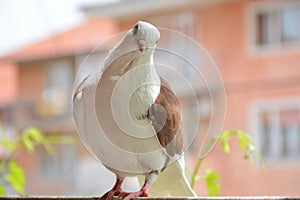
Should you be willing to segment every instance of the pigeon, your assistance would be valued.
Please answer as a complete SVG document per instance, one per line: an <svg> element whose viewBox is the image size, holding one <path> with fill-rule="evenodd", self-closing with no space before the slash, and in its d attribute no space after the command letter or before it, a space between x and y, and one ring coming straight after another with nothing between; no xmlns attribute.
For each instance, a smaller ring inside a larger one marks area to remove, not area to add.
<svg viewBox="0 0 300 200"><path fill-rule="evenodd" d="M133 197L160 196L197 196L191 188L185 175L183 129L180 103L172 89L166 81L158 75L154 61L154 53L161 34L157 28L148 22L138 21L124 36L117 45L110 50L103 63L95 70L84 78L73 89L73 115L77 130L83 143L92 154L108 169L116 175L116 182L112 189L102 196L100 200L110 200L115 196L121 197L127 200ZM126 192L122 190L122 182L127 177L139 177L139 181L143 178L140 190L133 192Z"/></svg>

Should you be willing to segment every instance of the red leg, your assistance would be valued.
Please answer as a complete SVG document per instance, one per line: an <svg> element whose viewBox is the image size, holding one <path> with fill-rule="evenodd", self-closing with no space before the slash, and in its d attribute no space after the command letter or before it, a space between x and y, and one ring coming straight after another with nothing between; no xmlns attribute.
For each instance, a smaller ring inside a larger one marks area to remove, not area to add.
<svg viewBox="0 0 300 200"><path fill-rule="evenodd" d="M134 197L148 197L149 195L148 191L149 187L149 182L146 180L144 184L140 190L140 191L135 192L131 193L130 193L126 196L125 197L123 200L129 200Z"/></svg>
<svg viewBox="0 0 300 200"><path fill-rule="evenodd" d="M117 178L117 180L113 188L102 196L100 199L101 200L112 200L113 196L117 195L115 196L117 196L122 193L121 189L121 185L123 181L121 179Z"/></svg>

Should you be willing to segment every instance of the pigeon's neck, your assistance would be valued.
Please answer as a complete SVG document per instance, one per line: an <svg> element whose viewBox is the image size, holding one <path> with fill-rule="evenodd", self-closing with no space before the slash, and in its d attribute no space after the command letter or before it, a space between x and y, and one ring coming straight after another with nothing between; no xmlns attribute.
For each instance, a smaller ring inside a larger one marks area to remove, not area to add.
<svg viewBox="0 0 300 200"><path fill-rule="evenodd" d="M128 86L129 86L132 93L129 103L129 111L131 116L133 120L139 123L147 121L145 118L151 105L154 103L160 91L160 79L155 69L153 60L153 56L146 56L145 57L143 53L140 58L132 60L129 72Z"/></svg>
<svg viewBox="0 0 300 200"><path fill-rule="evenodd" d="M130 65L129 67L130 69L134 67L138 67L144 65L148 65L153 64L153 54L148 54L150 53L146 52L145 53L140 55L132 60L129 65Z"/></svg>

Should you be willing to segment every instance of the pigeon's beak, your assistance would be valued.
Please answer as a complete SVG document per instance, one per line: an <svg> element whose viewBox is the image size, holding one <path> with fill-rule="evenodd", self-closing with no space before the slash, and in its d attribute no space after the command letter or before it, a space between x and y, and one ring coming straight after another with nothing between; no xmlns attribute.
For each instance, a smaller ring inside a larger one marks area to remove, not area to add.
<svg viewBox="0 0 300 200"><path fill-rule="evenodd" d="M138 42L138 48L141 53L145 53L144 52L146 49L147 48L145 40L141 39L139 40L138 40L137 44Z"/></svg>
<svg viewBox="0 0 300 200"><path fill-rule="evenodd" d="M155 48L158 41L156 41L154 45L149 45L149 44L147 45L144 39L139 39L137 42L138 46L138 50L142 53L144 53L146 49L147 50L149 48Z"/></svg>

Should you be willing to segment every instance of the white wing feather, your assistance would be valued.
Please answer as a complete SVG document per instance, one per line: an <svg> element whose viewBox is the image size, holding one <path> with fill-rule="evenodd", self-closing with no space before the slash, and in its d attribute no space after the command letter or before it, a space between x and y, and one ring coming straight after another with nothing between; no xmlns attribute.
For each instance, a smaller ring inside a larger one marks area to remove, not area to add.
<svg viewBox="0 0 300 200"><path fill-rule="evenodd" d="M184 169L185 167L183 155L181 158L170 165L161 173L159 175L157 179L151 186L149 190L150 196L156 197L160 196L182 196L186 197L197 196L196 194L190 186L190 185L185 175L185 171ZM143 183L144 179L143 180L140 176L139 179L140 184Z"/></svg>

